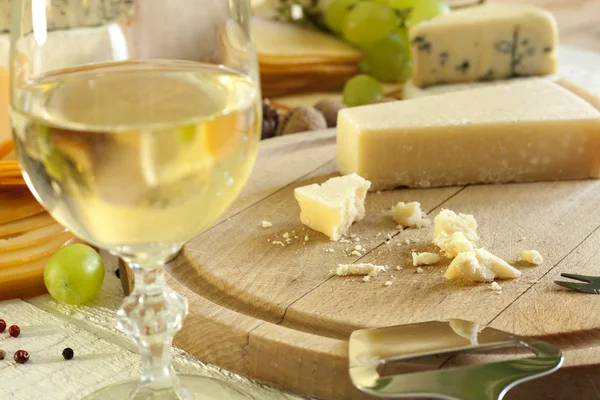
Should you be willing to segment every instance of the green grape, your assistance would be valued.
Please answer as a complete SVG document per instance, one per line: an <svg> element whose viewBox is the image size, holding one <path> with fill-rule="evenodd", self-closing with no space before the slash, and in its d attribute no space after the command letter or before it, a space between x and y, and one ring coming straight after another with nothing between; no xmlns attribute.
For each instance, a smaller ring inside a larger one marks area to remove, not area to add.
<svg viewBox="0 0 600 400"><path fill-rule="evenodd" d="M400 35L396 33L391 33L385 38L368 47L364 52L365 57L364 62L366 69L362 69L363 65L361 62L360 66L362 71L367 73L381 82L394 82L402 80L402 75L404 71L407 60L406 54L408 45Z"/></svg>
<svg viewBox="0 0 600 400"><path fill-rule="evenodd" d="M336 33L341 33L343 24L349 12L360 0L333 0L326 10L325 15L325 23L330 30Z"/></svg>
<svg viewBox="0 0 600 400"><path fill-rule="evenodd" d="M100 256L94 249L87 245L77 243L65 246L56 252L50 259L44 270L44 281L46 287L53 298L62 303L78 305L86 303L95 298L103 282L105 273L103 261Z"/></svg>
<svg viewBox="0 0 600 400"><path fill-rule="evenodd" d="M354 77L347 81L343 91L343 101L347 106L351 107L369 104L383 96L383 90L379 82L371 76L361 74Z"/></svg>
<svg viewBox="0 0 600 400"><path fill-rule="evenodd" d="M350 43L361 47L365 47L384 38L398 26L399 21L393 9L384 4L367 1L363 1L356 4L348 13L342 26L342 34L344 39Z"/></svg>
<svg viewBox="0 0 600 400"><path fill-rule="evenodd" d="M449 13L450 9L446 0L390 0L390 5L392 8L401 12L408 12L407 26L410 28L425 20Z"/></svg>

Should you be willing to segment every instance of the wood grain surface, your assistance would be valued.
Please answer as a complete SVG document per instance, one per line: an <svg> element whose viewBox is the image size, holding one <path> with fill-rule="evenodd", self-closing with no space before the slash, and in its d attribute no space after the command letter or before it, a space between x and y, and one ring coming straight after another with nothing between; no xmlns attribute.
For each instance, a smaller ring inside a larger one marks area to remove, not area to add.
<svg viewBox="0 0 600 400"><path fill-rule="evenodd" d="M346 341L353 329L453 318L467 319L526 336L541 337L562 347L566 357L565 367L552 379L570 379L572 384L564 390L557 388L545 398L570 399L572 385L580 387L581 398L598 398L588 380L597 371L600 360L600 297L570 292L551 283L564 271L589 275L600 274L600 255L596 244L600 239L600 181L582 181L457 187L422 190L397 190L369 194L367 201L367 218L351 228L367 251L363 257L347 255L357 243L336 243L300 224L292 189L307 184L323 181L336 173L334 158L335 136L333 130L289 136L265 142L254 175L263 177L265 165L281 158L283 166L277 173L282 179L257 193L251 184L240 198L244 206L238 206L216 225L187 244L180 255L169 266L172 286L189 298L191 314L176 341L177 345L204 360L298 393L325 399L362 398L349 382L347 374ZM498 295L485 284L446 281L442 274L447 263L425 268L424 274L418 274L410 259L411 250L432 250L430 229L396 231L395 225L384 211L399 201L419 201L430 217L445 208L474 214L479 222L483 246L518 266L524 272L520 279L500 283L504 290ZM391 266L390 270L366 283L356 277L335 277L330 272L338 263L369 262ZM520 249L538 249L546 257L543 265L532 268L516 262ZM528 398L547 384L549 378L514 389L510 398ZM272 242L284 239L286 231L292 240L284 247ZM274 226L266 229L260 226L262 220L269 220Z"/></svg>

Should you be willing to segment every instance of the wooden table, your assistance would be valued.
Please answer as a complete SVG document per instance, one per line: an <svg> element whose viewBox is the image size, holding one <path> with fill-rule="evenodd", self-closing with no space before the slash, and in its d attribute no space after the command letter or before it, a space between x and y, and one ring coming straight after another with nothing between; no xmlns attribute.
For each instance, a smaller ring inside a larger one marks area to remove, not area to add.
<svg viewBox="0 0 600 400"><path fill-rule="evenodd" d="M137 377L140 359L132 343L116 329L115 312L123 297L120 283L114 274L114 263L108 262L111 266L100 294L94 304L85 308L58 304L47 295L27 300L16 300L0 302L0 316L10 324L15 323L20 324L23 334L17 339L9 339L6 334L0 334L0 348L5 348L10 358L16 349L27 349L31 354L30 362L24 365L17 365L8 360L0 361L0 399L54 399L77 399L101 387L127 379ZM597 23L597 18L600 13L600 2L596 0L528 0L555 12L561 29L564 43L600 52L600 27ZM224 379L243 388L261 400L281 399L285 400L300 399L300 397L284 393L204 363L180 350L173 347L175 369L180 372L201 374ZM570 52L578 55L600 70L600 55ZM64 347L72 347L76 353L75 359L67 362L62 359L61 352Z"/></svg>

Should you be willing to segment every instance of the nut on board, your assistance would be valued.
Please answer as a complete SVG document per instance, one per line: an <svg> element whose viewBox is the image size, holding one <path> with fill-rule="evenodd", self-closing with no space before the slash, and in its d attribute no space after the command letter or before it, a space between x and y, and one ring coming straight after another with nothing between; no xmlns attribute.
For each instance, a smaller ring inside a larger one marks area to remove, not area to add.
<svg viewBox="0 0 600 400"><path fill-rule="evenodd" d="M278 127L277 136L279 136L301 132L315 130L327 129L327 123L324 116L316 108L308 106L299 106L290 110L280 122Z"/></svg>
<svg viewBox="0 0 600 400"><path fill-rule="evenodd" d="M342 102L330 99L320 100L314 107L323 114L327 123L327 127L331 128L337 126L337 118L338 112L342 109L346 107Z"/></svg>

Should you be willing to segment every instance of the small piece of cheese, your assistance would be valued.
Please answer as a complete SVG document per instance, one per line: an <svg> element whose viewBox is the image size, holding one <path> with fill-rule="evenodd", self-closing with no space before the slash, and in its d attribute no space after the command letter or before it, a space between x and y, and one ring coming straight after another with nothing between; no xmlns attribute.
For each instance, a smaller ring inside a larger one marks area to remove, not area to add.
<svg viewBox="0 0 600 400"><path fill-rule="evenodd" d="M496 282L492 282L490 286L490 289L494 291L501 291L502 289L502 287Z"/></svg>
<svg viewBox="0 0 600 400"><path fill-rule="evenodd" d="M459 254L465 252L472 251L475 247L473 243L465 237L464 233L459 231L460 232L455 232L448 236L444 233L440 234L435 240L434 238L434 243L441 249L448 258L454 258Z"/></svg>
<svg viewBox="0 0 600 400"><path fill-rule="evenodd" d="M432 265L437 263L442 259L438 254L429 252L421 252L423 253L412 252L413 266L426 265Z"/></svg>
<svg viewBox="0 0 600 400"><path fill-rule="evenodd" d="M386 271L388 267L368 263L360 264L339 264L337 270L336 268L335 274L339 276L356 275L364 275L375 276L381 272Z"/></svg>
<svg viewBox="0 0 600 400"><path fill-rule="evenodd" d="M419 266L416 270L417 273L420 274L424 273L424 269L420 267Z"/></svg>
<svg viewBox="0 0 600 400"><path fill-rule="evenodd" d="M269 222L265 220L264 220L261 222L261 226L264 228L269 228L273 226L272 223Z"/></svg>
<svg viewBox="0 0 600 400"><path fill-rule="evenodd" d="M294 193L301 210L300 217L302 223L315 230L323 233L335 241L339 240L348 230L353 223L364 218L365 214L365 199L371 183L354 173L350 175L332 178L321 185L315 184L297 188Z"/></svg>
<svg viewBox="0 0 600 400"><path fill-rule="evenodd" d="M392 210L392 217L396 223L400 226L405 228L412 227L421 227L423 224L424 226L422 213L421 206L419 202L413 202L407 203L403 202L399 202Z"/></svg>
<svg viewBox="0 0 600 400"><path fill-rule="evenodd" d="M429 187L484 183L542 181L568 179L599 178L600 172L600 119L600 112L582 98L554 83L542 79L450 93L411 100L385 103L342 109L338 115L337 138L337 162L339 171L344 174L356 173L372 182L371 190L399 187Z"/></svg>
<svg viewBox="0 0 600 400"><path fill-rule="evenodd" d="M552 13L531 5L489 3L460 10L421 23L410 30L413 80L420 87L442 83L485 81L503 79L516 76L547 75L555 73L557 69L557 56L558 34L556 23Z"/></svg>
<svg viewBox="0 0 600 400"><path fill-rule="evenodd" d="M449 266L445 273L446 279L455 279L464 278L473 281L492 281L496 278L509 279L520 277L521 272L510 265L500 258L483 249L476 249L476 250L458 254Z"/></svg>
<svg viewBox="0 0 600 400"><path fill-rule="evenodd" d="M541 265L543 262L543 258L541 254L537 251L535 250L525 250L520 253L520 259L534 265Z"/></svg>
<svg viewBox="0 0 600 400"><path fill-rule="evenodd" d="M453 210L444 209L434 218L433 235L432 242L436 245L450 258L455 257L457 254L473 250L475 246L473 243L479 240L477 232L478 225L473 215L460 213L456 214Z"/></svg>

